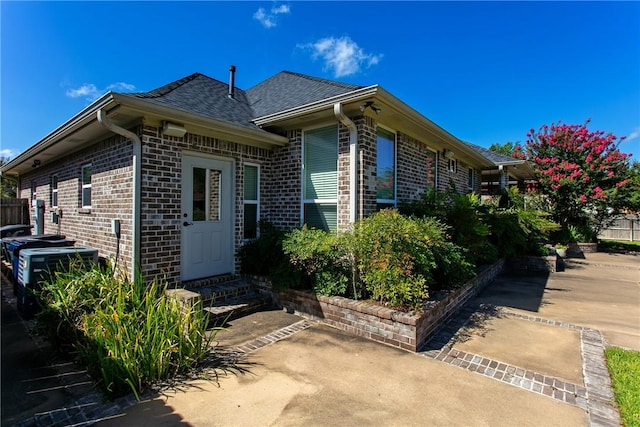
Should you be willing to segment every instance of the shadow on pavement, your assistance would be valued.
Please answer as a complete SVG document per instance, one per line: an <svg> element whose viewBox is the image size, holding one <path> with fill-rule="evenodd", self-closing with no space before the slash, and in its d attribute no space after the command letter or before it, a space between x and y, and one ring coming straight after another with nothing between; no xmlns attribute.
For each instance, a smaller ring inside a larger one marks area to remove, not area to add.
<svg viewBox="0 0 640 427"><path fill-rule="evenodd" d="M568 291L567 289L551 288L546 287L550 277L549 273L515 272L508 272L500 276L492 283L483 290L476 298L478 304L488 304L525 310L535 313L544 305L551 304L543 299L545 291Z"/></svg>

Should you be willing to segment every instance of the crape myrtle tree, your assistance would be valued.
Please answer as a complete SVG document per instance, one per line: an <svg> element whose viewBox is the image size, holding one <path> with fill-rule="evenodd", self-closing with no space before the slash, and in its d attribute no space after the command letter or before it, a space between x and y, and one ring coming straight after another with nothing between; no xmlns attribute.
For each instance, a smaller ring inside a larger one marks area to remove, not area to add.
<svg viewBox="0 0 640 427"><path fill-rule="evenodd" d="M550 126L544 125L536 132L532 129L527 135L526 156L533 166L538 183L538 190L547 197L551 205L553 218L566 231L572 226L591 231L591 238L595 239L602 228L607 226L610 220L624 207L627 198L624 189L629 182L629 161L630 155L620 152L617 144L625 138L601 131L588 131L588 119L585 124L573 125L558 123Z"/></svg>

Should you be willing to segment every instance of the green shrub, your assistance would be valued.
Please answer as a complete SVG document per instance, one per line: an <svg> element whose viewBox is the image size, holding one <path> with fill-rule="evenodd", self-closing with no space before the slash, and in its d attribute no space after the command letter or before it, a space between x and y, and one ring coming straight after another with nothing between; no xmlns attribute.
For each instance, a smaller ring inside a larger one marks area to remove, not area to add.
<svg viewBox="0 0 640 427"><path fill-rule="evenodd" d="M359 298L371 298L392 306L408 308L419 308L428 297L430 291L459 286L474 275L473 266L465 259L463 249L446 239L447 228L434 218L409 218L389 209L381 211L355 223L353 231L336 234L306 227L290 231L283 242L283 250L290 260L292 267L302 272L308 287L323 295L338 295Z"/></svg>
<svg viewBox="0 0 640 427"><path fill-rule="evenodd" d="M210 353L209 343L216 333L206 334L209 319L199 303L192 307L184 307L177 298L166 296L167 284L157 280L146 286L140 277L131 282L123 274L115 276L111 270L102 271L97 267L87 272L73 266L68 272L56 274L55 280L45 284L40 294L44 307L37 320L39 330L59 337L58 344L67 349L72 348L78 360L86 366L93 377L100 380L109 396L116 397L132 391L137 395L148 385L186 373L195 368Z"/></svg>
<svg viewBox="0 0 640 427"><path fill-rule="evenodd" d="M245 243L240 249L238 253L241 265L241 271L243 274L268 275L275 265L279 264L286 258L282 250L282 243L285 233L277 228L271 223L264 221L260 221L259 226L259 237Z"/></svg>
<svg viewBox="0 0 640 427"><path fill-rule="evenodd" d="M345 295L350 280L352 268L347 249L344 244L345 240L336 234L313 228L307 228L306 226L301 229L295 229L290 231L283 242L283 251L289 258L291 265L301 271L305 280L304 285L313 289L320 295Z"/></svg>
<svg viewBox="0 0 640 427"><path fill-rule="evenodd" d="M238 253L240 260L240 269L242 274L265 276L269 276L275 288L281 288L293 286L300 282L301 278L300 271L291 267L288 256L283 252L283 240L285 239L286 233L267 221L260 221L259 226L260 236L244 244L240 249Z"/></svg>
<svg viewBox="0 0 640 427"><path fill-rule="evenodd" d="M458 194L454 186L444 192L440 192L432 188L421 195L419 199L403 204L400 209L402 214L419 217L434 217L449 226L450 240L459 246L466 248L465 259L474 264L485 262L494 262L498 257L497 251L488 238L490 232L488 224L483 220L486 209L478 195L473 193L465 194Z"/></svg>
<svg viewBox="0 0 640 427"><path fill-rule="evenodd" d="M368 295L381 302L396 306L419 307L428 298L430 288L439 288L443 286L458 286L473 276L473 266L464 259L461 248L446 240L446 227L434 218L408 218L394 210L388 209L379 212L355 224L352 242L354 257L357 263L358 273Z"/></svg>

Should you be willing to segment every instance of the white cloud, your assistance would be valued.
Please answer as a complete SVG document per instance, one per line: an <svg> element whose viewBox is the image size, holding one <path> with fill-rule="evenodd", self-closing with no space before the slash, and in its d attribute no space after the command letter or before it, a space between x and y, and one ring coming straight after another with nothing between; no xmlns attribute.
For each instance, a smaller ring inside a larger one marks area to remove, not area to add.
<svg viewBox="0 0 640 427"><path fill-rule="evenodd" d="M627 136L626 141L629 141L634 140L640 137L640 127L637 127Z"/></svg>
<svg viewBox="0 0 640 427"><path fill-rule="evenodd" d="M311 49L313 59L321 58L324 62L324 67L333 71L334 77L338 78L354 74L358 72L363 68L367 68L379 63L383 56L382 54L373 54L367 53L361 48L348 36L344 36L339 38L331 37L324 38L312 43L300 47Z"/></svg>
<svg viewBox="0 0 640 427"><path fill-rule="evenodd" d="M77 88L71 88L66 91L66 95L71 98L84 98L89 101L93 101L95 100L108 91L112 90L122 92L129 92L135 89L134 85L123 82L117 82L107 85L106 89L99 89L94 84L86 83Z"/></svg>
<svg viewBox="0 0 640 427"><path fill-rule="evenodd" d="M277 6L272 7L268 13L264 8L260 7L253 15L254 19L258 20L264 27L268 29L277 26L277 19L278 15L286 14L290 14L290 7L284 3L283 5Z"/></svg>
<svg viewBox="0 0 640 427"><path fill-rule="evenodd" d="M10 149L0 149L0 158L7 160L11 159L13 158L15 154L14 150Z"/></svg>

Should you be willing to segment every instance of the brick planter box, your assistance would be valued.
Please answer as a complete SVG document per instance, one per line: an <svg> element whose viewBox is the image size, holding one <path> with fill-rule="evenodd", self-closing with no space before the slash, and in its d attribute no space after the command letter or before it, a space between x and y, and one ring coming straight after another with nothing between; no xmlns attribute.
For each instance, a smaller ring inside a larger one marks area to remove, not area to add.
<svg viewBox="0 0 640 427"><path fill-rule="evenodd" d="M477 294L503 270L505 263L502 259L483 271L463 286L447 294L440 300L427 302L423 311L412 313L404 312L381 306L370 302L353 300L341 297L328 297L317 295L311 291L288 290L272 291L274 301L277 305L305 318L317 320L351 333L396 347L417 352L443 324L471 298ZM252 276L249 280L261 287L271 288L267 281Z"/></svg>

